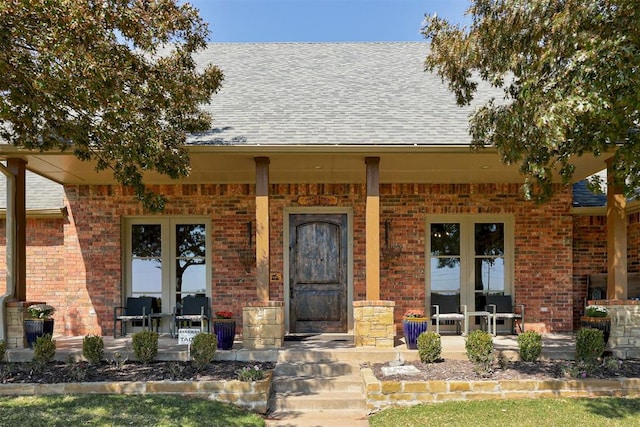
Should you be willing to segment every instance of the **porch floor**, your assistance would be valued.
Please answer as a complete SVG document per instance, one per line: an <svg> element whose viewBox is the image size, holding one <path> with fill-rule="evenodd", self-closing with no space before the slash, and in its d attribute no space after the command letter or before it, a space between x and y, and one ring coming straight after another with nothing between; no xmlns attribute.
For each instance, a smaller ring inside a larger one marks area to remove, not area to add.
<svg viewBox="0 0 640 427"><path fill-rule="evenodd" d="M241 340L235 340L232 350L217 350L215 360L226 360L276 362L290 359L301 360L301 353L314 353L313 360L335 360L359 362L383 363L395 360L415 360L419 358L417 350L408 350L402 337L397 337L393 348L382 349L370 347L355 347L352 334L303 334L287 336L283 347L278 349L251 350L243 348ZM570 333L543 334L543 359L573 359L575 347L574 335ZM82 358L82 336L55 336L57 350L55 359L59 361L78 360ZM189 360L187 345L178 344L178 340L167 335L160 335L159 342L158 360ZM130 335L123 338L103 337L105 346L105 357L110 360L116 352L129 359L133 359L132 339ZM466 359L464 336L442 335L442 356L446 359ZM508 358L516 357L518 348L515 335L499 335L494 338L494 347ZM11 349L6 351L6 360L12 362L32 361L33 349ZM321 354L326 352L326 357Z"/></svg>

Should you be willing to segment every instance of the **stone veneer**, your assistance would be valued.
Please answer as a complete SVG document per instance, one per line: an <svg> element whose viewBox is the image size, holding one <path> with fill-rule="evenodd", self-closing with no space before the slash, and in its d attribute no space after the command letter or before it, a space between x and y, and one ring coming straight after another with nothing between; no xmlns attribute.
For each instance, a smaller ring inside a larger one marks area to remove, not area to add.
<svg viewBox="0 0 640 427"><path fill-rule="evenodd" d="M626 397L635 397L640 396L640 378L602 379L548 380L498 380L464 381L381 381L377 379L369 367L361 370L366 396L368 413L376 412L390 407L405 406L411 406L423 403L432 403L456 400L518 399L527 398L561 397L601 397L605 396Z"/></svg>
<svg viewBox="0 0 640 427"><path fill-rule="evenodd" d="M6 303L7 333L5 341L8 349L24 348L27 347L26 337L24 329L24 319L29 317L27 313L27 307L34 304L45 304L41 302L11 301Z"/></svg>
<svg viewBox="0 0 640 427"><path fill-rule="evenodd" d="M611 330L608 345L614 356L621 359L640 358L640 301L634 300L606 300L602 301L589 301L589 304L594 304L606 306L609 311L611 319Z"/></svg>
<svg viewBox="0 0 640 427"><path fill-rule="evenodd" d="M378 348L393 348L395 334L394 313L395 301L353 301L354 313L354 342L356 347L371 346Z"/></svg>
<svg viewBox="0 0 640 427"><path fill-rule="evenodd" d="M243 309L243 348L248 349L255 349L278 348L283 347L285 330L284 323L284 302L280 301L267 301L265 302L252 302L247 304Z"/></svg>
<svg viewBox="0 0 640 427"><path fill-rule="evenodd" d="M138 382L105 382L83 383L35 384L31 383L21 384L0 384L0 395L56 395L79 394L125 394L129 395L140 394L172 394L193 397L200 397L222 402L226 402L255 412L265 414L268 410L268 400L271 392L272 382L272 373L268 372L263 380L252 382L242 382L237 380L225 381L160 381Z"/></svg>

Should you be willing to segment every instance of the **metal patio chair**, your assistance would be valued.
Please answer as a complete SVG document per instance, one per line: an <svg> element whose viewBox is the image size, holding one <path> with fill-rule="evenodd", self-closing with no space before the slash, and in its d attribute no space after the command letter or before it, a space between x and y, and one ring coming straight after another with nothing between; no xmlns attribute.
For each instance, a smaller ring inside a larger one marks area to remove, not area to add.
<svg viewBox="0 0 640 427"><path fill-rule="evenodd" d="M119 321L121 325L121 336L126 336L126 323L131 322L133 328L133 322L136 321L141 322L142 326L145 330L151 326L151 316L153 312L154 301L154 297L128 297L127 299L126 306L114 307L113 329L114 337L116 339L117 331L117 322Z"/></svg>
<svg viewBox="0 0 640 427"><path fill-rule="evenodd" d="M524 332L524 326L525 306L521 305L513 306L511 295L486 295L486 310L490 313L489 316L491 323L492 321L493 334L497 336L497 320L511 320L511 333L515 335L517 323L519 326L520 332ZM514 309L519 308L519 313Z"/></svg>
<svg viewBox="0 0 640 427"><path fill-rule="evenodd" d="M173 337L177 336L177 331L182 325L192 327L194 323L199 323L200 328L200 332L204 332L204 325L207 324L207 332L210 332L210 309L209 298L205 296L194 296L190 295L184 297L182 301L182 307L180 308L175 307L173 311L172 332Z"/></svg>
<svg viewBox="0 0 640 427"><path fill-rule="evenodd" d="M456 325L456 333L460 335L462 324L464 322L464 330L467 331L467 323L468 319L466 314L467 310L466 305L459 305L459 295L451 295L431 294L431 302L432 312L431 319L435 321L436 329L436 333L440 334L440 321L453 321Z"/></svg>

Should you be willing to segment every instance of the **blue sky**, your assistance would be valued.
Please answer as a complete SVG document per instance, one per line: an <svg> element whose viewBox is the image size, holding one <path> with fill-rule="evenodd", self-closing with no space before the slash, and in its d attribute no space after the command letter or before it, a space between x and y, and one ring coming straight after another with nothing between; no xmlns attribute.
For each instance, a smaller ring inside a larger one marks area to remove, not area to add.
<svg viewBox="0 0 640 427"><path fill-rule="evenodd" d="M201 15L209 24L212 42L337 42L360 41L419 41L424 40L419 31L425 14L431 15L435 13L456 22L463 21L465 12L469 4L469 0L187 0L201 11Z"/></svg>

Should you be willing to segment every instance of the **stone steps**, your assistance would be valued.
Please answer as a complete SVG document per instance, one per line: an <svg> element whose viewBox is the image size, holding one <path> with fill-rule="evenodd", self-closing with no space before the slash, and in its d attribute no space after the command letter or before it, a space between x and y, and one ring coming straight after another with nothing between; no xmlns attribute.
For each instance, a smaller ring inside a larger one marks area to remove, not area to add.
<svg viewBox="0 0 640 427"><path fill-rule="evenodd" d="M266 420L267 426L330 426L348 423L350 427L368 426L367 411L359 364L350 362L324 360L324 355L311 352L304 357L312 360L295 361L283 360L278 362L274 371L272 386L272 394L269 405L270 413Z"/></svg>

